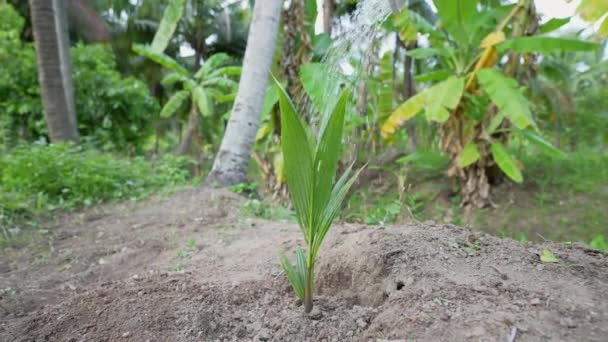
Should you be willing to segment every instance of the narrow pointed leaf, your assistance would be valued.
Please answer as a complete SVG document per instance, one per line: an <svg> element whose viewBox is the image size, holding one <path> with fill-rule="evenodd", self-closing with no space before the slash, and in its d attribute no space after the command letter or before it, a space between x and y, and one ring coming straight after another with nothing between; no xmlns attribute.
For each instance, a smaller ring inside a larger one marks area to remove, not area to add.
<svg viewBox="0 0 608 342"><path fill-rule="evenodd" d="M242 68L239 66L232 66L228 67L225 67L219 68L209 74L209 77L228 76L240 76L242 72Z"/></svg>
<svg viewBox="0 0 608 342"><path fill-rule="evenodd" d="M313 174L313 153L310 147L308 135L301 120L296 111L294 106L289 97L278 81L274 78L279 98L279 104L281 112L281 146L283 151L285 171L292 201L300 226L308 242L308 230L312 223L310 218L311 214L314 179Z"/></svg>
<svg viewBox="0 0 608 342"><path fill-rule="evenodd" d="M148 46L140 44L134 44L132 49L135 52L143 56L148 58L164 67L173 71L181 75L181 76L188 77L189 74L187 70L183 67L176 61L170 57L162 53L155 52Z"/></svg>
<svg viewBox="0 0 608 342"><path fill-rule="evenodd" d="M380 66L378 90L378 102L377 109L378 107L379 120L383 121L390 116L393 110L393 97L394 93L393 84L393 66L391 53L386 53L380 61Z"/></svg>
<svg viewBox="0 0 608 342"><path fill-rule="evenodd" d="M503 121L505 117L505 115L501 112L499 112L492 118L486 130L489 135L493 134L498 127L500 126Z"/></svg>
<svg viewBox="0 0 608 342"><path fill-rule="evenodd" d="M509 154L501 143L492 143L491 148L494 159L501 170L510 178L514 181L518 183L523 182L523 177L515 162Z"/></svg>
<svg viewBox="0 0 608 342"><path fill-rule="evenodd" d="M305 289L305 282L289 260L282 252L279 256L281 265L286 274L289 281L297 296L302 300L304 299Z"/></svg>
<svg viewBox="0 0 608 342"><path fill-rule="evenodd" d="M192 93L194 100L201 115L205 117L209 116L211 113L208 96L207 95L204 89L200 86L196 86L195 88L194 86Z"/></svg>
<svg viewBox="0 0 608 342"><path fill-rule="evenodd" d="M520 132L524 138L525 138L530 142L541 149L542 152L550 156L557 158L562 158L560 159L566 158L566 154L562 151L555 147L550 143L542 137L531 131L527 130L521 130Z"/></svg>
<svg viewBox="0 0 608 342"><path fill-rule="evenodd" d="M548 33L556 30L569 23L571 18L569 17L565 17L567 18L553 18L546 23L542 25L541 25L539 29L541 33Z"/></svg>
<svg viewBox="0 0 608 342"><path fill-rule="evenodd" d="M159 27L154 37L151 47L152 52L162 53L166 48L176 28L178 23L182 16L185 0L170 0L168 5L165 10Z"/></svg>
<svg viewBox="0 0 608 342"><path fill-rule="evenodd" d="M224 77L216 77L207 79L201 82L201 85L206 86L216 86L223 87L231 89L238 89L238 82L235 81L231 79Z"/></svg>
<svg viewBox="0 0 608 342"><path fill-rule="evenodd" d="M464 168L474 163L479 159L480 155L479 150L476 144L471 140L464 148L458 160L460 168Z"/></svg>
<svg viewBox="0 0 608 342"><path fill-rule="evenodd" d="M270 113L272 109L276 104L279 100L279 96L276 85L270 85L267 89L265 95L261 116L261 120L264 120Z"/></svg>
<svg viewBox="0 0 608 342"><path fill-rule="evenodd" d="M327 116L322 124L319 134L320 136L315 155L315 161L314 165L315 179L313 201L313 227L317 227L321 220L320 216L327 204L331 193L338 162L342 148L342 138L346 105L349 95L348 91L344 91L337 103L331 115Z"/></svg>
<svg viewBox="0 0 608 342"><path fill-rule="evenodd" d="M427 92L423 91L410 98L398 107L384 123L381 128L381 134L386 139L393 135L400 126L405 122L409 120L421 112L425 104L427 96Z"/></svg>
<svg viewBox="0 0 608 342"><path fill-rule="evenodd" d="M450 77L452 73L446 70L436 70L438 71L433 71L426 73L414 76L414 80L417 82L441 81L445 80Z"/></svg>
<svg viewBox="0 0 608 342"><path fill-rule="evenodd" d="M435 48L419 48L411 50L410 50L406 52L406 56L407 55L415 59L426 59L430 57L438 56L442 56L446 55L445 51L441 49Z"/></svg>
<svg viewBox="0 0 608 342"><path fill-rule="evenodd" d="M230 59L229 55L222 53L218 53L213 55L206 59L204 63L195 74L195 78L199 79L204 78L208 75L214 70L218 68L221 64Z"/></svg>
<svg viewBox="0 0 608 342"><path fill-rule="evenodd" d="M307 264L306 257L304 252L299 246L296 250L296 259L297 271L301 276L301 278L305 279L305 276L307 268Z"/></svg>
<svg viewBox="0 0 608 342"><path fill-rule="evenodd" d="M161 84L166 87L174 84L178 82L185 82L185 77L175 72L171 72L173 73L168 74L161 80Z"/></svg>
<svg viewBox="0 0 608 342"><path fill-rule="evenodd" d="M548 53L564 51L593 51L598 48L598 44L581 40L543 36L535 36L531 37L518 37L509 39L498 45L497 46L497 50L502 53L508 50L523 53Z"/></svg>
<svg viewBox="0 0 608 342"><path fill-rule="evenodd" d="M163 118L167 118L173 115L180 107L183 103L185 101L189 98L190 92L186 90L182 90L177 92L170 98L162 109L160 115Z"/></svg>

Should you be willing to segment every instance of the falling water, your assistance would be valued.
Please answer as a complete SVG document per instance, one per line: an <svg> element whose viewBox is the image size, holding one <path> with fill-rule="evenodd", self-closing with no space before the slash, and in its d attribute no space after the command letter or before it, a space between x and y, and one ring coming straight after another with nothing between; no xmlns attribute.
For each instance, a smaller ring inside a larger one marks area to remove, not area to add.
<svg viewBox="0 0 608 342"><path fill-rule="evenodd" d="M322 74L317 76L323 78L322 84L324 97L323 106L319 108L321 113L328 113L333 107L341 92L341 84L344 79L344 75L347 74L347 86L352 87L352 95L356 95L356 90L358 82L364 75L363 67L371 37L377 33L381 25L392 12L389 0L364 0L359 2L355 11L352 15L348 27L336 37L323 59ZM308 118L314 118L316 113L312 106L308 106ZM354 59L358 61L358 66L354 67L349 62Z"/></svg>

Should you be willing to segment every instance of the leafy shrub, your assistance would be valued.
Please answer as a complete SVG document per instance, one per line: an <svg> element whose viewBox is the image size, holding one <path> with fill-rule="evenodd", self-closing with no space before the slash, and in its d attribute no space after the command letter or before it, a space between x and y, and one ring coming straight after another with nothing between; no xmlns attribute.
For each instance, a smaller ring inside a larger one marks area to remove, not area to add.
<svg viewBox="0 0 608 342"><path fill-rule="evenodd" d="M23 30L24 24L24 20L19 14L10 4L0 3L0 18L3 20L0 20L0 31L14 31L19 33Z"/></svg>
<svg viewBox="0 0 608 342"><path fill-rule="evenodd" d="M153 162L140 157L132 159L121 158L91 150L75 147L67 144L44 145L40 144L23 145L0 155L0 214L6 219L17 215L38 213L60 209L71 209L113 200L139 198L160 189L185 184L188 179L187 167L190 162L187 158L170 156Z"/></svg>
<svg viewBox="0 0 608 342"><path fill-rule="evenodd" d="M151 96L145 83L132 77L125 77L117 71L115 57L110 47L98 44L92 45L77 44L71 51L76 108L80 133L84 141L108 151L140 151L146 138L152 133L152 119L159 111L159 106L155 98ZM0 143L19 140L35 141L46 137L48 132L44 118L37 75L35 50L33 44L20 41L19 35L23 21L9 5L0 5L0 64L2 68L0 75ZM6 22L15 22L16 27L7 30Z"/></svg>
<svg viewBox="0 0 608 342"><path fill-rule="evenodd" d="M23 20L9 4L0 4L0 127L0 144L6 144L10 139L18 136L27 139L33 139L31 132L41 130L45 126L37 76L35 51L32 44L21 42L19 35L23 27Z"/></svg>
<svg viewBox="0 0 608 342"><path fill-rule="evenodd" d="M150 94L147 85L143 82L132 77L123 77L116 69L115 57L108 46L79 44L71 49L76 103L76 109L78 113L79 129L82 136L88 137L98 146L105 150L137 150L152 131L152 119L159 111L159 106L156 100Z"/></svg>

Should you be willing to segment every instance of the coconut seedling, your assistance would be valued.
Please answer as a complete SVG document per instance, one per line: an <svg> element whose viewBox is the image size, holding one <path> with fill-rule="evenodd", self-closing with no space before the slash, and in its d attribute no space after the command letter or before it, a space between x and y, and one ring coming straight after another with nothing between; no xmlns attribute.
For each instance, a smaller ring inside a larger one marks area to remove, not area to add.
<svg viewBox="0 0 608 342"><path fill-rule="evenodd" d="M285 255L280 255L280 261L297 296L303 301L306 313L311 312L313 305L315 259L349 189L360 171L351 176L352 164L340 178L336 180L337 165L340 157L346 104L348 99L348 91L343 91L331 113L324 114L317 139L311 130L302 120L288 95L279 83L275 81L279 95L279 103L281 114L281 142L284 161L284 168L290 195L297 219L306 244L306 250L296 249L296 265L292 264Z"/></svg>

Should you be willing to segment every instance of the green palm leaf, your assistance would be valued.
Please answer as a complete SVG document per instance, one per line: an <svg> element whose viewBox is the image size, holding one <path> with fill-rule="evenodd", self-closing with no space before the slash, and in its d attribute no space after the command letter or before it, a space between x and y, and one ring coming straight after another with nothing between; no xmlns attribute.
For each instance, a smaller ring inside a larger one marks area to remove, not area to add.
<svg viewBox="0 0 608 342"><path fill-rule="evenodd" d="M171 0L165 10L159 27L154 37L151 47L152 52L162 53L166 48L176 28L178 23L182 16L185 0Z"/></svg>
<svg viewBox="0 0 608 342"><path fill-rule="evenodd" d="M296 252L296 268L294 268L292 264L289 260L282 252L279 256L281 265L287 275L288 279L294 290L297 296L302 300L304 300L305 288L305 277L306 263L304 255L301 249L299 247Z"/></svg>
<svg viewBox="0 0 608 342"><path fill-rule="evenodd" d="M230 66L228 67L224 67L216 69L216 70L209 74L209 78L225 76L240 76L242 72L242 68L239 66Z"/></svg>
<svg viewBox="0 0 608 342"><path fill-rule="evenodd" d="M348 99L348 92L344 91L331 114L324 117L319 134L320 138L316 148L314 167L315 175L314 193L312 206L313 218L313 227L317 228L323 219L324 209L329 201L338 161L340 156L346 104Z"/></svg>
<svg viewBox="0 0 608 342"><path fill-rule="evenodd" d="M176 61L163 53L154 52L149 46L140 44L133 44L133 51L143 56L148 58L164 67L173 71L181 75L181 76L188 77L189 75L188 71Z"/></svg>
<svg viewBox="0 0 608 342"><path fill-rule="evenodd" d="M173 115L182 104L188 99L190 95L190 91L182 90L177 92L170 98L162 109L160 115L163 118L167 118Z"/></svg>
<svg viewBox="0 0 608 342"><path fill-rule="evenodd" d="M175 72L173 72L168 74L161 80L161 84L166 87L174 84L178 82L186 82L187 78Z"/></svg>
<svg viewBox="0 0 608 342"><path fill-rule="evenodd" d="M192 89L192 94L194 101L196 104L198 108L200 113L205 117L210 115L211 114L211 110L208 97L203 87L199 86L197 86Z"/></svg>
<svg viewBox="0 0 608 342"><path fill-rule="evenodd" d="M281 122L282 136L290 138L283 139L281 146L283 151L285 172L287 176L287 182L298 221L308 243L309 234L308 229L312 223L311 216L311 200L313 193L314 176L313 175L313 153L309 145L308 135L300 118L297 113L293 104L284 89L280 86L279 82L275 78L275 83L279 97L279 104L281 111Z"/></svg>
<svg viewBox="0 0 608 342"><path fill-rule="evenodd" d="M218 68L221 64L230 59L229 55L222 53L218 53L209 57L195 74L194 77L198 79L206 78L214 69Z"/></svg>

